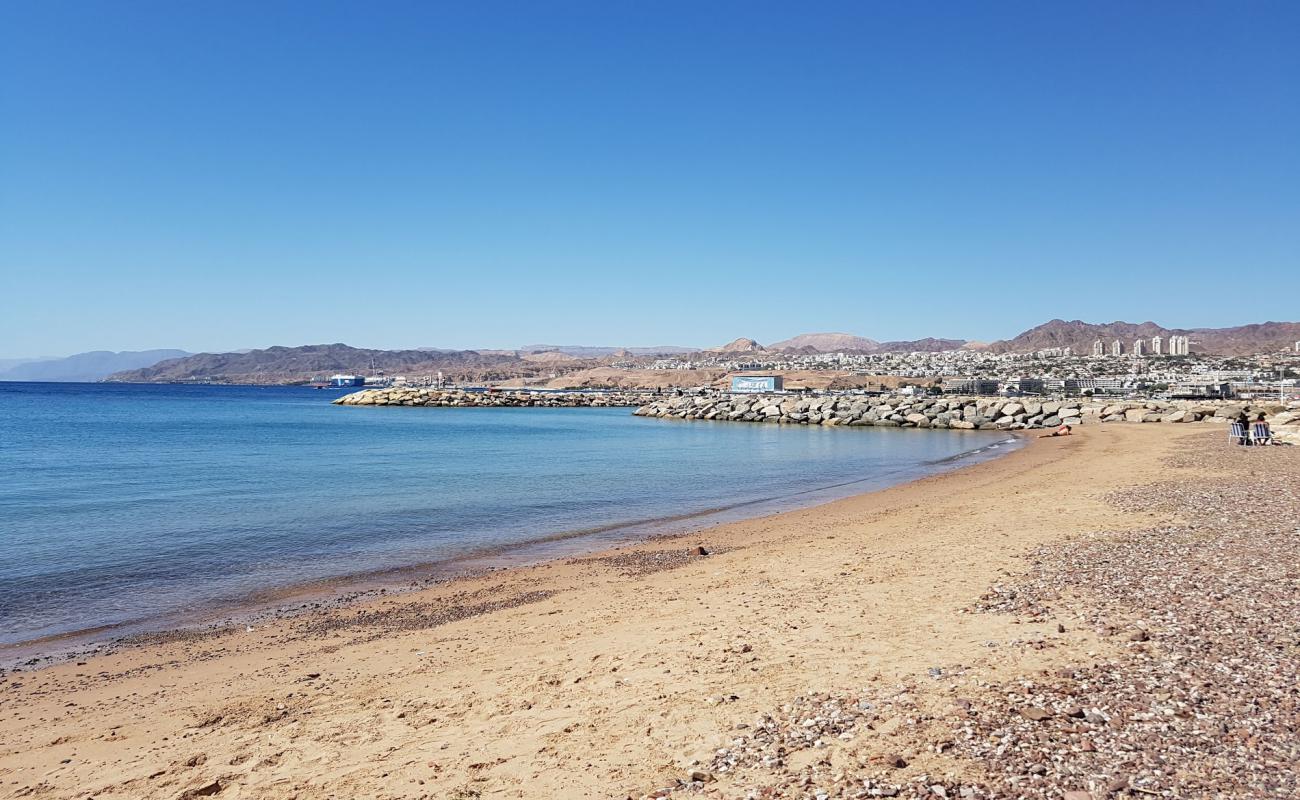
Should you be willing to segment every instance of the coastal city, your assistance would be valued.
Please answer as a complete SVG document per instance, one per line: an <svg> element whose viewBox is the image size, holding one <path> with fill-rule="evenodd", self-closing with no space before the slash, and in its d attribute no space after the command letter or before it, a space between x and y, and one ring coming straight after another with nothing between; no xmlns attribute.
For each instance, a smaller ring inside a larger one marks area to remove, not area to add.
<svg viewBox="0 0 1300 800"><path fill-rule="evenodd" d="M1288 352L1230 357L1191 353L1186 337L1174 337L1167 343L1158 337L1130 342L1096 340L1090 354L1075 354L1070 347L1044 349L1028 353L993 353L981 350L893 353L820 353L812 354L756 353L740 357L727 353L701 353L657 359L647 367L652 370L683 370L716 369L731 373L821 371L845 372L859 376L890 376L913 381L915 386L940 386L945 391L979 394L1012 393L1082 395L1121 395L1144 394L1174 398L1222 398L1293 394L1300 380L1300 341ZM625 361L613 366L634 370L638 365Z"/></svg>
<svg viewBox="0 0 1300 800"><path fill-rule="evenodd" d="M591 364L576 360L552 362L552 370L529 380L510 379L496 382L456 380L439 372L431 375L337 374L313 379L317 385L345 388L405 386L482 390L496 387L536 391L599 390L643 391L733 389L736 377L779 377L781 390L863 394L905 389L974 395L1140 397L1159 399L1290 399L1300 393L1300 343L1280 352L1238 356L1214 355L1192 351L1186 337L1154 337L1127 342L1095 340L1090 353L1076 354L1071 347L1044 348L1031 352L995 352L985 349L896 352L794 352L759 349L737 352L719 349L649 357L614 357L595 369L577 369Z"/></svg>

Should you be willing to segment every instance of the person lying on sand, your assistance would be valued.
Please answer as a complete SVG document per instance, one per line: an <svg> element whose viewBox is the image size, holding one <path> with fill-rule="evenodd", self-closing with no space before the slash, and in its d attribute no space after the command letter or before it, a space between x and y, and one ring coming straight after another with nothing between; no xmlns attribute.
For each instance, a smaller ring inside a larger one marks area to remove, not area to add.
<svg viewBox="0 0 1300 800"><path fill-rule="evenodd" d="M1062 436L1067 436L1071 435L1071 426L1063 424L1050 433L1042 434L1037 438L1048 438Z"/></svg>

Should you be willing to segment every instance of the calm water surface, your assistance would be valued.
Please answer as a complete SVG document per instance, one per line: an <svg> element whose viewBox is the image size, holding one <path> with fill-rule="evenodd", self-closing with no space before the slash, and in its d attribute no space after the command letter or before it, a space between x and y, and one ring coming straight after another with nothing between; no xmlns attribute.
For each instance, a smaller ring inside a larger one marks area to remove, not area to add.
<svg viewBox="0 0 1300 800"><path fill-rule="evenodd" d="M907 480L990 454L1007 436L993 432L801 427L650 420L633 417L628 409L445 409L345 408L329 405L338 392L296 388L0 383L0 645L110 625L137 624L303 582L505 551L555 554L548 541L588 548L631 536L814 503ZM594 535L565 539L558 535L594 531ZM704 514L687 522L666 518Z"/></svg>

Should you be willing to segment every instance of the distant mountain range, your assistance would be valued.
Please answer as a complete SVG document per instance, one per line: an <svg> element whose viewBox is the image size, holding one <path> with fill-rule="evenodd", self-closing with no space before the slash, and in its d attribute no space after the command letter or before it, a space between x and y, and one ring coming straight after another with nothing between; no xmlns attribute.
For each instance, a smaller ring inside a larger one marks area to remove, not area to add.
<svg viewBox="0 0 1300 800"><path fill-rule="evenodd" d="M915 340L881 342L868 338L845 333L809 333L774 343L763 349L774 351L805 354L838 352L851 353L902 352L932 352L961 349L972 344L966 340L931 338Z"/></svg>
<svg viewBox="0 0 1300 800"><path fill-rule="evenodd" d="M771 344L767 349L783 351L800 351L806 349L816 352L874 352L879 349L880 343L875 340L845 333L810 333L800 335Z"/></svg>
<svg viewBox="0 0 1300 800"><path fill-rule="evenodd" d="M599 358L607 356L625 354L634 356L669 355L696 352L699 348L675 346L627 347L535 344L522 346L519 350L521 354L548 352L557 352L580 358Z"/></svg>
<svg viewBox="0 0 1300 800"><path fill-rule="evenodd" d="M678 346L616 347L573 345L529 345L516 350L448 350L433 348L390 350L357 348L342 344L277 347L236 352L190 354L177 349L118 353L99 351L61 358L0 360L0 381L87 381L106 380L132 382L202 381L263 384L300 383L337 373L428 376L441 371L449 380L481 382L539 378L604 367L619 359L641 358L647 366L651 357L701 353L728 354L848 352L933 352L958 349L987 350L993 353L1025 352L1067 346L1077 354L1089 354L1097 338L1108 344L1118 338L1129 352L1134 340L1181 335L1189 337L1192 352L1231 356L1291 350L1300 338L1300 322L1269 322L1226 328L1168 329L1153 322L1096 324L1055 319L1008 339L987 344L960 339L933 338L883 342L847 333L806 333L765 346L750 338L740 338L719 347L702 349Z"/></svg>
<svg viewBox="0 0 1300 800"><path fill-rule="evenodd" d="M491 381L548 375L554 366L546 362L528 361L513 353L482 353L477 351L399 350L362 349L337 343L296 347L275 347L238 353L205 353L167 360L143 368L119 372L108 377L111 381L140 382L207 381L221 383L265 384L302 383L336 373L370 375L432 375L441 371L449 379L459 381ZM598 363L574 359L565 366L594 366Z"/></svg>
<svg viewBox="0 0 1300 800"><path fill-rule="evenodd" d="M93 351L65 357L26 360L18 359L11 360L7 368L0 367L0 381L69 382L91 382L101 380L116 372L150 366L162 360L180 358L190 355L187 351L172 349L113 352L109 351Z"/></svg>
<svg viewBox="0 0 1300 800"><path fill-rule="evenodd" d="M1191 352L1235 356L1291 350L1300 338L1300 322L1269 322L1226 328L1169 329L1152 322L1136 323L1118 322L1099 324L1054 319L1009 339L986 344L967 340L929 338L917 340L880 342L867 338L844 333L803 334L765 347L749 339L739 339L718 349L727 353L748 349L804 353L829 352L932 352L960 349L985 349L994 353L1030 352L1049 348L1070 347L1075 354L1089 355L1095 341L1100 339L1108 345L1116 339L1121 340L1127 353L1136 339L1149 340L1156 335L1166 340L1173 334L1189 337Z"/></svg>

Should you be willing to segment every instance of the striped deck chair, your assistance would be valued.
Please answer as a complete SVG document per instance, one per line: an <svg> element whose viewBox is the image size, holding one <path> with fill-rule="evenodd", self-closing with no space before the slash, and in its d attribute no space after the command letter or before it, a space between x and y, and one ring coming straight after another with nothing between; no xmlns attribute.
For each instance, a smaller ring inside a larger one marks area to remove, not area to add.
<svg viewBox="0 0 1300 800"><path fill-rule="evenodd" d="M1247 434L1246 427L1243 423L1235 421L1231 423L1229 431L1229 439L1231 443L1241 445L1247 445L1249 442Z"/></svg>
<svg viewBox="0 0 1300 800"><path fill-rule="evenodd" d="M1251 427L1251 437L1253 444L1262 445L1267 445L1272 443L1272 437L1269 425L1265 422L1254 422Z"/></svg>

